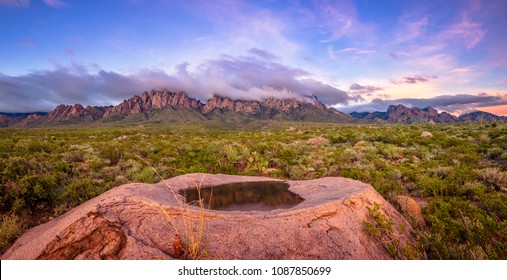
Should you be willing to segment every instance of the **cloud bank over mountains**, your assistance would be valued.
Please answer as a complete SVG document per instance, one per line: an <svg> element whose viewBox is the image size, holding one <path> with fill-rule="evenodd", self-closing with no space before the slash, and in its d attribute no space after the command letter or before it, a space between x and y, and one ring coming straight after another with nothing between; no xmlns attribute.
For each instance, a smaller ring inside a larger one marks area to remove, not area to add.
<svg viewBox="0 0 507 280"><path fill-rule="evenodd" d="M271 97L282 99L293 98L303 100L309 96L315 95L323 103L329 106L336 106L344 112L362 112L385 111L389 105L400 104L424 108L428 106L451 112L461 112L487 106L507 105L507 94L490 95L486 94L472 95L468 94L444 95L428 98L374 99L367 104L364 97L372 96L378 92L389 93L389 88L370 85L351 84L347 91L311 78L311 73L299 68L294 68L280 63L275 55L260 49L251 49L247 55L237 57L224 55L217 59L207 61L191 69L188 63L179 64L171 74L159 69L138 69L125 73L104 70L95 64L86 65L72 64L67 66L56 64L54 70L36 71L26 75L12 76L0 74L0 91L2 95L0 102L0 112L21 112L52 111L58 104L107 105L114 105L131 96L152 89L166 89L174 91L185 91L189 96L205 102L214 95L244 100L261 100ZM408 84L426 82L437 77L416 75L396 80Z"/></svg>
<svg viewBox="0 0 507 280"><path fill-rule="evenodd" d="M233 99L260 100L272 97L281 99L292 98L303 99L314 94L322 102L327 105L339 104L346 105L358 99L350 96L347 92L309 77L309 73L301 69L290 67L276 62L276 56L264 50L252 49L248 55L236 57L225 55L217 59L204 62L191 71L188 63L179 64L172 75L158 69L138 69L126 74L104 70L96 65L85 65L73 64L66 66L56 64L54 70L37 71L21 76L9 76L0 74L0 91L4 97L0 102L0 112L11 112L49 111L61 103L71 104L78 103L85 105L109 105L119 103L124 99L146 90L157 89L165 89L187 92L189 96L205 102L214 95L226 96Z"/></svg>

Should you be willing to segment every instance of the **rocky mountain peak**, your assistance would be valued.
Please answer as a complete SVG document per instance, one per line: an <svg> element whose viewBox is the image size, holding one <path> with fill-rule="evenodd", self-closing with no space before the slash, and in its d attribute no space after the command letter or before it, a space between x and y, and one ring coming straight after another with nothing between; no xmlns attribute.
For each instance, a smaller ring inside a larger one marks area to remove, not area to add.
<svg viewBox="0 0 507 280"><path fill-rule="evenodd" d="M125 100L118 105L110 108L106 110L104 117L117 114L118 115L126 116L132 114L141 113L148 114L154 111L169 108L183 108L191 110L200 110L203 105L198 100L188 97L186 93L182 92L172 92L165 90L153 90L150 95L146 90L140 97L136 95L131 98Z"/></svg>
<svg viewBox="0 0 507 280"><path fill-rule="evenodd" d="M70 105L60 104L53 111L42 117L36 115L31 117L32 118L27 118L27 121L39 121L53 122L57 121L74 119L91 120L93 121L102 118L107 107L92 106L88 106L85 108L80 104Z"/></svg>
<svg viewBox="0 0 507 280"><path fill-rule="evenodd" d="M436 116L438 115L438 111L435 109L429 106L421 110L426 112L431 116Z"/></svg>
<svg viewBox="0 0 507 280"><path fill-rule="evenodd" d="M261 111L261 102L257 101L239 100L232 100L232 98L215 95L210 99L209 99L202 109L202 113L207 114L211 112L216 109L230 111L239 112L243 112L251 114L257 113L257 112Z"/></svg>
<svg viewBox="0 0 507 280"><path fill-rule="evenodd" d="M299 109L305 106L311 106L321 110L327 110L326 106L319 102L315 96L310 96L302 100L294 98L280 99L273 97L267 98L261 101L251 100L232 100L231 98L214 95L206 104L201 111L206 115L216 109L253 114L268 110L276 110L281 112L288 113L295 109Z"/></svg>

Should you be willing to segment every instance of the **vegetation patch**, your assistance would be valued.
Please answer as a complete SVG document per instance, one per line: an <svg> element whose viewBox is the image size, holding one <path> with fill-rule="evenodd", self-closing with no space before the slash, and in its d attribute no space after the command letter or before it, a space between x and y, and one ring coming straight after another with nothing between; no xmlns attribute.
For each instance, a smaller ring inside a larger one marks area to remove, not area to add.
<svg viewBox="0 0 507 280"><path fill-rule="evenodd" d="M6 248L26 229L53 219L85 201L119 185L131 182L153 183L161 180L153 168L164 178L195 172L269 176L280 179L304 180L330 176L339 176L357 179L370 184L388 201L397 195L407 195L421 203L422 213L426 227L416 230L420 245L430 259L507 259L507 123L419 125L354 125L293 122L257 121L245 125L240 129L215 125L195 125L145 124L141 126L129 126L125 124L99 124L95 126L64 128L0 129L0 214L2 218L2 248ZM377 225L388 227L388 221L377 220ZM423 131L430 132L434 137L420 137ZM309 139L327 139L317 145ZM187 237L182 233L183 242L188 242Z"/></svg>

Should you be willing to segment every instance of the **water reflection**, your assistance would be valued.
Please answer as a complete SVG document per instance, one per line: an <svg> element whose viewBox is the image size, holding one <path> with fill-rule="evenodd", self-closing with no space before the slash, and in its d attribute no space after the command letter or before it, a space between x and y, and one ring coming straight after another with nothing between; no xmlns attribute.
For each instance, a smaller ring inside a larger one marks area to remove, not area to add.
<svg viewBox="0 0 507 280"><path fill-rule="evenodd" d="M300 203L304 200L298 195L288 190L289 185L282 182L272 182L257 182L235 183L220 185L211 187L201 188L200 193L203 200L204 207L208 209L228 211L254 211L267 211L275 209L285 209L290 208ZM180 193L185 199L186 203L198 206L199 195L197 189L194 188L180 191Z"/></svg>

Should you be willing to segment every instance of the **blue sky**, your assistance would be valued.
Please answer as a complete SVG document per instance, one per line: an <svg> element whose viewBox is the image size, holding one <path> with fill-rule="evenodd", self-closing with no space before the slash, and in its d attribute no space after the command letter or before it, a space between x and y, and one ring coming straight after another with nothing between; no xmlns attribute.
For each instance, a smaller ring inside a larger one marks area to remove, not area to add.
<svg viewBox="0 0 507 280"><path fill-rule="evenodd" d="M346 112L384 110L391 104L423 107L430 106L457 114L474 110L483 110L507 116L507 1L495 0L380 1L376 0L310 1L220 1L105 0L101 1L46 0L0 0L0 112L50 111L58 104L108 105L117 103L143 91L158 88L182 90L204 102L214 94L243 99L261 99L271 96L282 98L302 98L313 93L325 104Z"/></svg>

